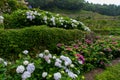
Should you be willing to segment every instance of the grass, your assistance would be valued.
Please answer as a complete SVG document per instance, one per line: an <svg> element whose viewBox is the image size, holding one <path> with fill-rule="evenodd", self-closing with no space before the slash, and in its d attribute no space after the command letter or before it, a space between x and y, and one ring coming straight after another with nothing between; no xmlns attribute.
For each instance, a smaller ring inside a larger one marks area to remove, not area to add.
<svg viewBox="0 0 120 80"><path fill-rule="evenodd" d="M102 73L98 75L96 75L95 80L120 80L120 63L116 65L108 68Z"/></svg>

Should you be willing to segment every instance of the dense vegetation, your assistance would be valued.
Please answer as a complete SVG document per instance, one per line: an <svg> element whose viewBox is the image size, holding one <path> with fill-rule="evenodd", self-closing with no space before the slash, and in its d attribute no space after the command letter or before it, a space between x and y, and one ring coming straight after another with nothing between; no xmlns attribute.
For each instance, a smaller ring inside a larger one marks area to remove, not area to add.
<svg viewBox="0 0 120 80"><path fill-rule="evenodd" d="M68 14L64 14L64 16L46 11L35 9L22 8L22 10L16 5L18 2L13 5L14 7L11 7L12 5L7 5L8 8L5 8L4 4L9 3L9 1L16 2L13 0L1 0L0 8L1 8L3 16L0 16L0 72L0 79L9 80L54 80L74 80L72 79L79 80L85 80L84 74L89 71L93 69L98 67L105 68L106 64L110 63L111 60L115 59L120 56L120 38L111 35L112 31L112 29L119 29L119 17L105 16L104 15L105 20L100 18L104 16L103 15L97 14L97 19L93 12L91 12L83 11L84 16L78 14L83 13L82 12L78 13L80 11L75 11L75 10L82 10L87 8L85 7L87 3L83 0L37 0L35 1L31 0L34 6L35 7L39 7L38 6L43 9L53 8L59 12L60 13L57 9L60 8L59 10L63 8L63 12ZM97 36L96 37L96 33L92 32L98 29L102 33L101 29L105 32L106 27L104 26L107 26L107 31L108 29L110 33L106 35ZM84 23L88 26L90 26L91 30L87 27L81 22L79 21L84 21ZM71 16L71 12L73 12L73 9L75 14ZM98 77L98 79L105 78L102 76ZM9 13L8 10L9 7L11 11ZM66 15L71 17L73 18L66 17ZM97 5L101 7L103 6L97 4ZM115 19L115 22L111 21ZM88 16L88 13L92 13L90 14ZM116 32L112 33L116 34ZM69 13L71 10L70 15ZM38 2L41 1L41 3ZM23 6L23 1L22 4ZM36 4L37 6L34 5ZM92 14L93 16L90 15Z"/></svg>
<svg viewBox="0 0 120 80"><path fill-rule="evenodd" d="M114 16L120 15L120 6L119 6L112 4L108 5L104 4L103 5L90 3L86 2L84 1L86 0L27 0L29 3L31 5L36 8L36 7L42 9L48 10L49 9L52 11L51 9L60 8L58 9L73 10L75 11L80 10L85 10L90 11L97 12L101 14L107 15Z"/></svg>

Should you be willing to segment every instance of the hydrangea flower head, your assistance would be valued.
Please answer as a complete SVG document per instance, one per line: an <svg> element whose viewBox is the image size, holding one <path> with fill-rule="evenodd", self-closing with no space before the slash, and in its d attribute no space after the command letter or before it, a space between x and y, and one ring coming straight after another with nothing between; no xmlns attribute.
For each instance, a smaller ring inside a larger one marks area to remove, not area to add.
<svg viewBox="0 0 120 80"><path fill-rule="evenodd" d="M61 76L61 73L57 72L58 73L54 73L54 79L56 80L60 80Z"/></svg>
<svg viewBox="0 0 120 80"><path fill-rule="evenodd" d="M33 73L33 72L35 69L34 63L29 63L31 64L28 64L27 68L26 68L28 72Z"/></svg>
<svg viewBox="0 0 120 80"><path fill-rule="evenodd" d="M25 65L28 65L29 63L30 62L26 60L22 63Z"/></svg>
<svg viewBox="0 0 120 80"><path fill-rule="evenodd" d="M24 50L23 53L24 54L28 54L30 52L28 50Z"/></svg>
<svg viewBox="0 0 120 80"><path fill-rule="evenodd" d="M23 73L25 69L26 68L22 65L21 65L17 67L16 72L19 73Z"/></svg>
<svg viewBox="0 0 120 80"><path fill-rule="evenodd" d="M43 72L42 75L43 79L44 78L49 74L47 72Z"/></svg>
<svg viewBox="0 0 120 80"><path fill-rule="evenodd" d="M27 71L26 71L21 75L23 76L21 76L23 80L26 80L27 78L31 77L31 73Z"/></svg>

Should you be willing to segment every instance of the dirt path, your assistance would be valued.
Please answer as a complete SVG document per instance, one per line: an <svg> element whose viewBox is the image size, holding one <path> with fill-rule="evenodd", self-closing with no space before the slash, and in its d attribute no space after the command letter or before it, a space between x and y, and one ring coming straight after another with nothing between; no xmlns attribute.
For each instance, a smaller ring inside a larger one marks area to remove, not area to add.
<svg viewBox="0 0 120 80"><path fill-rule="evenodd" d="M85 79L88 80L94 80L95 75L98 74L102 73L104 70L105 69L98 68L96 69L95 69L85 74ZM120 58L116 58L118 59L113 60L110 65L106 65L108 68L108 66L112 66L117 64L120 63Z"/></svg>

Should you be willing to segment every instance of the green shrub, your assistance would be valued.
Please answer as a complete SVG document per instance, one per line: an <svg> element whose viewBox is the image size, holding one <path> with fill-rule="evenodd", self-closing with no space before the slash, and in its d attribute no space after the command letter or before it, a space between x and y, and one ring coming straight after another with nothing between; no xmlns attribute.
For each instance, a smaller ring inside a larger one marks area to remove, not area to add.
<svg viewBox="0 0 120 80"><path fill-rule="evenodd" d="M5 16L4 14L5 21L4 19L5 27L6 28L22 28L26 26L29 27L27 26L40 25L47 25L51 27L56 27L68 29L77 29L89 31L91 30L82 23L82 22L66 17L61 16L58 14L54 14L46 11L34 10L18 10L14 12L10 15L6 14Z"/></svg>
<svg viewBox="0 0 120 80"><path fill-rule="evenodd" d="M77 39L81 39L85 34L86 33L79 30L69 30L54 28L49 28L45 26L41 26L35 27L34 25L34 27L22 29L18 30L20 29L12 30L0 30L0 56L3 56L5 58L14 59L15 55L16 56L22 51L26 49L29 50L34 50L38 49L42 50L45 49L49 49L51 51L55 52L57 42L58 43L69 43L67 42L72 41Z"/></svg>

